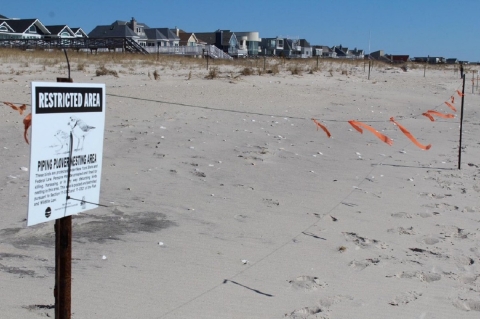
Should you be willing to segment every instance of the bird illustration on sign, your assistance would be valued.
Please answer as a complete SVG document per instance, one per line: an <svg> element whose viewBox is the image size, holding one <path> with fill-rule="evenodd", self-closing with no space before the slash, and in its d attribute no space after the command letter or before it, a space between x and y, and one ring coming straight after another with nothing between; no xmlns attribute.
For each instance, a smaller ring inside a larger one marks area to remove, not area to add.
<svg viewBox="0 0 480 319"><path fill-rule="evenodd" d="M74 116L70 116L68 124L70 127L72 133L75 137L77 142L75 150L77 151L79 150L83 150L85 138L95 127L91 126L87 124L81 119L78 118Z"/></svg>

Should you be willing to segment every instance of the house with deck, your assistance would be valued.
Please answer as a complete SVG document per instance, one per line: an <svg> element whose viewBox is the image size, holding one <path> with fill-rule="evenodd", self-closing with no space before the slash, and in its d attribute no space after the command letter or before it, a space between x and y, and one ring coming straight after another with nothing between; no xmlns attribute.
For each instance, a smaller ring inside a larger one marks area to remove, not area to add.
<svg viewBox="0 0 480 319"><path fill-rule="evenodd" d="M0 19L0 39L40 39L46 36L50 36L50 31L37 19Z"/></svg>
<svg viewBox="0 0 480 319"><path fill-rule="evenodd" d="M300 39L300 46L301 48L300 53L300 57L303 58L311 58L313 55L313 49L310 43L305 39Z"/></svg>
<svg viewBox="0 0 480 319"><path fill-rule="evenodd" d="M212 45L216 47L226 53L231 57L240 58L248 56L248 51L246 47L241 47L236 34L229 30L220 30L220 29L213 32L195 32L196 37L200 40L205 42L208 45Z"/></svg>

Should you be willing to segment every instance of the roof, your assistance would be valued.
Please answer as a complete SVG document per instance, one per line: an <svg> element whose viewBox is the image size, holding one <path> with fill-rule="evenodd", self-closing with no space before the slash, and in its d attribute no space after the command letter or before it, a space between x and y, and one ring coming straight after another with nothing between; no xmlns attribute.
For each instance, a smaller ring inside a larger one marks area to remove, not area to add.
<svg viewBox="0 0 480 319"><path fill-rule="evenodd" d="M79 35L86 37L88 36L85 31L81 28L80 27L76 27L74 28L69 28L73 31L76 36L81 36Z"/></svg>
<svg viewBox="0 0 480 319"><path fill-rule="evenodd" d="M193 36L197 43L198 41L194 33L179 32L180 43L181 45L186 44L187 44L189 39Z"/></svg>
<svg viewBox="0 0 480 319"><path fill-rule="evenodd" d="M69 33L73 36L74 36L74 32L66 25L53 25L51 26L46 26L46 27L50 32L53 35L59 35L64 31L68 32Z"/></svg>
<svg viewBox="0 0 480 319"><path fill-rule="evenodd" d="M14 32L14 30L10 27L6 21L0 21L0 26L3 26L7 28L10 32Z"/></svg>
<svg viewBox="0 0 480 319"><path fill-rule="evenodd" d="M179 36L178 38L176 35L171 29L167 28L152 28L150 29L155 29L157 30L164 35L167 39L172 40L179 40ZM145 30L147 30L146 28Z"/></svg>
<svg viewBox="0 0 480 319"><path fill-rule="evenodd" d="M210 45L211 45L215 44L216 40L215 32L195 32L195 34L198 40L205 42Z"/></svg>
<svg viewBox="0 0 480 319"><path fill-rule="evenodd" d="M230 40L234 33L229 30L218 30L214 32L195 32L195 35L197 39L201 42L205 42L210 45L212 45L216 44L216 34L220 32L224 33L223 34L221 46L228 47L230 44Z"/></svg>
<svg viewBox="0 0 480 319"><path fill-rule="evenodd" d="M8 19L6 16L0 15L0 19Z"/></svg>
<svg viewBox="0 0 480 319"><path fill-rule="evenodd" d="M117 37L128 38L137 37L139 36L125 24L115 24L110 25L102 25L95 27L89 34L88 32L88 37L94 38Z"/></svg>
<svg viewBox="0 0 480 319"><path fill-rule="evenodd" d="M303 47L311 47L310 43L305 39L300 39L300 45Z"/></svg>
<svg viewBox="0 0 480 319"><path fill-rule="evenodd" d="M25 33L34 24L37 28L37 33L42 35L46 34L50 34L49 30L37 19L14 19L12 20L5 20L5 23L9 25L14 31L16 33Z"/></svg>
<svg viewBox="0 0 480 319"><path fill-rule="evenodd" d="M166 36L157 29L153 28L149 28L151 29L145 29L144 31L146 35L149 40L167 40Z"/></svg>
<svg viewBox="0 0 480 319"><path fill-rule="evenodd" d="M96 27L89 33L88 32L88 37L96 38L113 37L117 37L130 38L134 37L138 38L147 39L148 36L140 35L133 31L130 27L130 21L116 20L110 25L100 25ZM146 30L150 28L146 24L142 23L136 21L138 27L142 27Z"/></svg>
<svg viewBox="0 0 480 319"><path fill-rule="evenodd" d="M229 46L230 44L230 39L234 36L236 37L233 32L232 32L228 30L218 30L223 32L222 43L223 46Z"/></svg>

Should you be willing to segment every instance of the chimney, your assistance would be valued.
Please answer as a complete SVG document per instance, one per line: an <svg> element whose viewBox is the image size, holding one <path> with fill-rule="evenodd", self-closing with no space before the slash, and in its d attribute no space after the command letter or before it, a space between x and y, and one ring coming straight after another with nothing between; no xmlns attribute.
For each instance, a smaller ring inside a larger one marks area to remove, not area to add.
<svg viewBox="0 0 480 319"><path fill-rule="evenodd" d="M137 22L134 17L132 17L130 23L130 28L135 32L137 32Z"/></svg>
<svg viewBox="0 0 480 319"><path fill-rule="evenodd" d="M180 31L178 27L176 26L175 25L176 35L178 38L179 36L179 31Z"/></svg>

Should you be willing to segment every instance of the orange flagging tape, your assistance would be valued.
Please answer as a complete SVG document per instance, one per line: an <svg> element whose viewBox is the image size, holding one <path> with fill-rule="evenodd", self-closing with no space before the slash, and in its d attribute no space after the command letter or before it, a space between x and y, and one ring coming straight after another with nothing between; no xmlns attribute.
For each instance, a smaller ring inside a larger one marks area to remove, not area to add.
<svg viewBox="0 0 480 319"><path fill-rule="evenodd" d="M28 129L31 125L32 119L32 114L30 113L25 117L23 121L24 125L24 138L27 143L28 145L29 143L27 136L27 133Z"/></svg>
<svg viewBox="0 0 480 319"><path fill-rule="evenodd" d="M453 104L455 99L453 95L451 97L451 103Z"/></svg>
<svg viewBox="0 0 480 319"><path fill-rule="evenodd" d="M6 105L9 106L13 109L17 111L22 115L23 113L26 109L26 105L24 104L20 106L17 106L12 103L8 102L2 102Z"/></svg>
<svg viewBox="0 0 480 319"><path fill-rule="evenodd" d="M446 101L445 104L451 109L455 112L457 112L456 108L450 103Z"/></svg>
<svg viewBox="0 0 480 319"><path fill-rule="evenodd" d="M428 150L431 148L431 144L427 145L426 146L418 142L414 136L406 129L398 123L395 121L393 117L391 117L390 120L391 121L396 125L397 125L400 130L412 141L415 145L424 150Z"/></svg>
<svg viewBox="0 0 480 319"><path fill-rule="evenodd" d="M432 121L436 121L435 120L432 115L427 112L421 114L427 117Z"/></svg>
<svg viewBox="0 0 480 319"><path fill-rule="evenodd" d="M327 135L329 139L331 137L331 135L327 128L316 120L317 119L312 118L312 119L317 126L317 132L320 127Z"/></svg>
<svg viewBox="0 0 480 319"><path fill-rule="evenodd" d="M393 140L382 134L376 130L372 127L368 125L358 121L357 121L352 120L348 121L350 125L358 131L358 132L363 133L362 127L366 129L371 132L381 140L389 145L393 145Z"/></svg>
<svg viewBox="0 0 480 319"><path fill-rule="evenodd" d="M459 96L464 96L464 94L460 91L458 90L456 91Z"/></svg>
<svg viewBox="0 0 480 319"><path fill-rule="evenodd" d="M425 112L431 115L433 115L444 118L454 118L455 116L454 114L450 114L442 113L437 111L431 110L427 110L429 111Z"/></svg>

